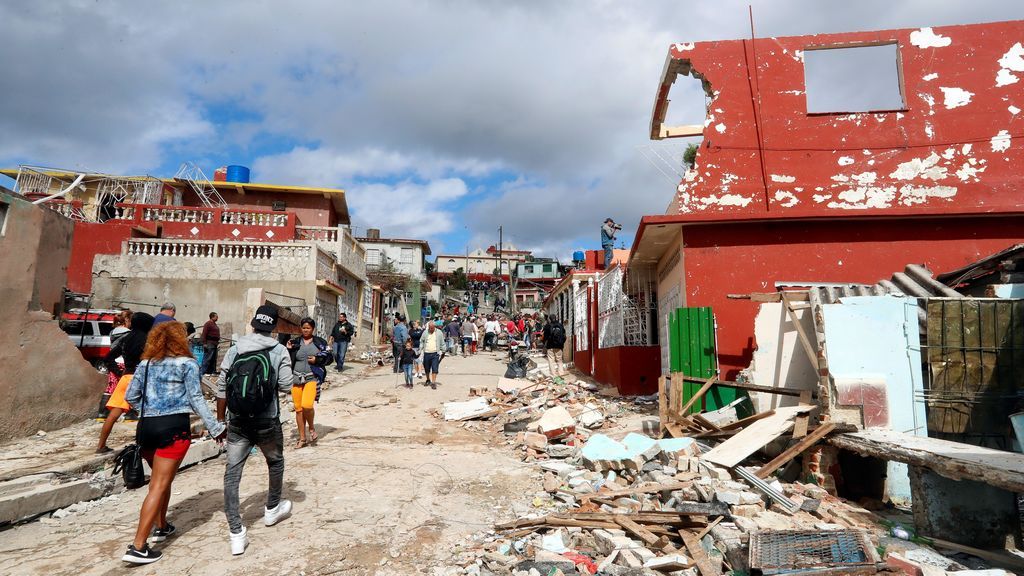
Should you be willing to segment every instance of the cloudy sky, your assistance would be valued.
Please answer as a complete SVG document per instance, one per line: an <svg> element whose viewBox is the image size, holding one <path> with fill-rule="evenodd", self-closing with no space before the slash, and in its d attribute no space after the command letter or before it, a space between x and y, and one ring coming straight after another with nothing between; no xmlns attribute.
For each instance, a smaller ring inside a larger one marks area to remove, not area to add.
<svg viewBox="0 0 1024 576"><path fill-rule="evenodd" d="M0 102L0 165L29 164L170 177L183 160L197 161L208 174L225 163L252 166L254 181L345 188L355 227L381 227L385 235L428 238L437 251L459 252L496 242L499 224L509 242L563 259L575 248L597 248L597 227L607 215L623 223L627 244L641 215L664 212L675 187L650 159L678 156L681 144L653 144L646 138L653 97L670 43L749 37L748 1L437 1L149 2L0 0L0 65L4 71ZM752 0L758 36L772 36L970 23L1024 18L1024 1L864 0L857 2ZM697 83L679 83L697 98Z"/></svg>

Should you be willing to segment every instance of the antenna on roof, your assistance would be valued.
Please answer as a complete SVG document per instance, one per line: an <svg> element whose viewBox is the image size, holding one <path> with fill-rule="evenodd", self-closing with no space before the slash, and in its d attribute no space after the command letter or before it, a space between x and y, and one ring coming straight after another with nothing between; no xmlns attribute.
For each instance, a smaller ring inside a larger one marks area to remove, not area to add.
<svg viewBox="0 0 1024 576"><path fill-rule="evenodd" d="M224 208L228 205L200 168L194 162L186 161L181 166L175 175L174 179L186 182L189 186L197 195L206 207L215 207Z"/></svg>

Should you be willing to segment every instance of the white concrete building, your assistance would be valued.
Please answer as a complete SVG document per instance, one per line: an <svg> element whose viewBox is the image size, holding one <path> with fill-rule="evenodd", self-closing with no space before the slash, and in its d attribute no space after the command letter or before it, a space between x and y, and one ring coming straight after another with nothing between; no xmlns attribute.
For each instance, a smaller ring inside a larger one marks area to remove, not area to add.
<svg viewBox="0 0 1024 576"><path fill-rule="evenodd" d="M508 275L511 263L525 262L531 255L531 251L521 251L510 245L504 248L499 252L493 245L485 249L479 248L467 254L439 254L435 261L435 272L441 274L451 274L461 267L467 275L479 274L492 275L499 269L499 261L501 266L501 275Z"/></svg>

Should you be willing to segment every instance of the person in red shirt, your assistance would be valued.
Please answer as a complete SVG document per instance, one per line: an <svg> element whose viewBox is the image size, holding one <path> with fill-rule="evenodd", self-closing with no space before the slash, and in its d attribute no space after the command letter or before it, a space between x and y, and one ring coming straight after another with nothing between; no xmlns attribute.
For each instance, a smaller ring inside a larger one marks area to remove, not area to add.
<svg viewBox="0 0 1024 576"><path fill-rule="evenodd" d="M218 348L220 339L220 330L217 322L220 318L216 312L209 313L209 319L204 325L201 333L200 340L202 344L204 353L202 374L211 374L215 375L219 373L219 365L217 361Z"/></svg>

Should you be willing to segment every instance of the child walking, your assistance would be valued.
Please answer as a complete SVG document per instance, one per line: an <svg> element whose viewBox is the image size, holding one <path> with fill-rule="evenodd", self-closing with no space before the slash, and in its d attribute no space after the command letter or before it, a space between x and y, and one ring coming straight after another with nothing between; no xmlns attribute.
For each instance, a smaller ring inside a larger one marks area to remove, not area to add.
<svg viewBox="0 0 1024 576"><path fill-rule="evenodd" d="M414 387L413 378L413 369L417 361L418 355L415 350L411 339L407 339L400 358L400 365L404 372L405 380L405 387L410 389Z"/></svg>

